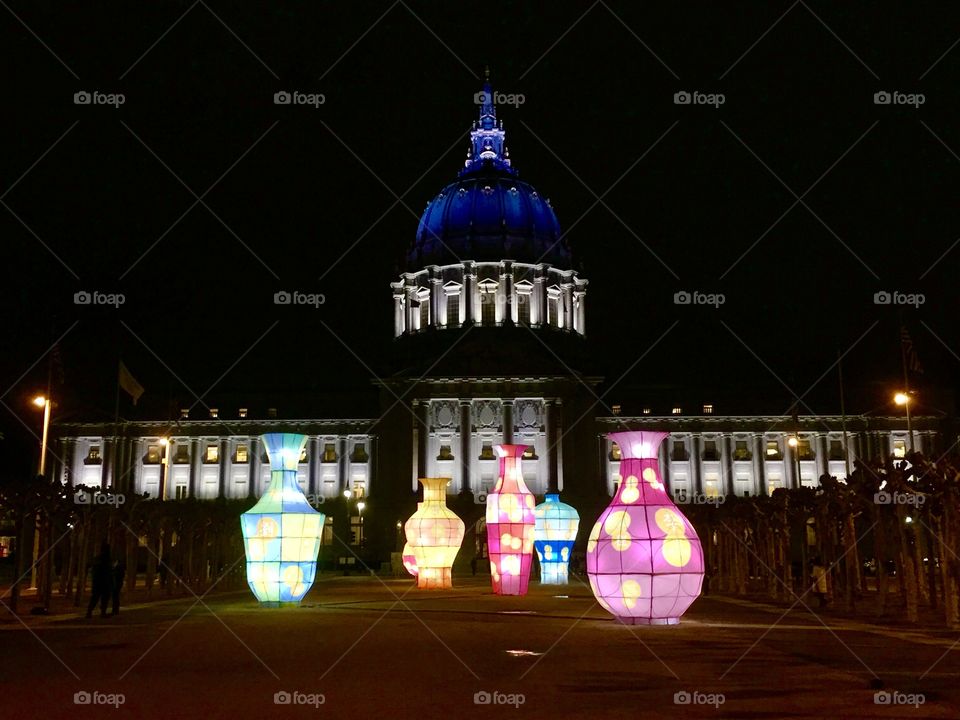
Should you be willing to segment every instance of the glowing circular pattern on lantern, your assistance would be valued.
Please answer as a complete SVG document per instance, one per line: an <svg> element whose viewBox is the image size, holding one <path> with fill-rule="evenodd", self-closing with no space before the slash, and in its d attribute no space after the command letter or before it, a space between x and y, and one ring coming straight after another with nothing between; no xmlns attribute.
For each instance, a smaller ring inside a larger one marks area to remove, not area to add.
<svg viewBox="0 0 960 720"><path fill-rule="evenodd" d="M523 595L527 592L532 561L535 523L535 499L524 483L521 468L521 457L527 445L496 445L494 449L500 460L498 479L493 491L487 495L486 514L487 537L491 568L491 582L494 593L502 595Z"/></svg>
<svg viewBox="0 0 960 720"><path fill-rule="evenodd" d="M402 562L405 569L412 577L417 577L418 573L418 569L414 552L412 547L409 542L406 542L402 551Z"/></svg>
<svg viewBox="0 0 960 720"><path fill-rule="evenodd" d="M668 433L637 431L613 433L608 436L621 450L620 475L621 479L613 499L597 520L588 538L586 559L589 582L599 604L626 624L675 624L701 592L704 569L702 546L694 528L668 495L659 475L658 448Z"/></svg>
<svg viewBox="0 0 960 720"><path fill-rule="evenodd" d="M540 565L540 583L567 585L569 561L579 527L580 516L573 507L560 501L558 494L546 494L544 502L535 507L535 520L534 545Z"/></svg>
<svg viewBox="0 0 960 720"><path fill-rule="evenodd" d="M316 563L325 516L309 505L297 481L297 465L307 439L305 435L286 433L272 433L261 436L271 464L271 480L269 488L253 508L241 515L241 527L244 539L248 584L259 601L266 606L284 603L298 603L311 587L316 576Z"/></svg>
<svg viewBox="0 0 960 720"><path fill-rule="evenodd" d="M450 478L421 478L420 482L423 487L424 501L418 504L418 509L405 524L406 543L413 550L416 566L417 586L422 589L452 588L452 566L464 536L465 528L463 521L446 506L446 488L450 482Z"/></svg>

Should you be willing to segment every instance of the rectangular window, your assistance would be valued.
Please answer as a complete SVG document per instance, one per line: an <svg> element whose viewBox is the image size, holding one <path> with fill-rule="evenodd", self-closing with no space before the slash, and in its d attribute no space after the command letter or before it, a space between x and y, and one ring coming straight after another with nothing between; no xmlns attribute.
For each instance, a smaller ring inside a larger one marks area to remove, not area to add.
<svg viewBox="0 0 960 720"><path fill-rule="evenodd" d="M829 460L845 460L845 455L843 447L843 442L840 440L830 440L829 453Z"/></svg>
<svg viewBox="0 0 960 720"><path fill-rule="evenodd" d="M548 324L555 326L560 326L559 313L559 298L548 298Z"/></svg>
<svg viewBox="0 0 960 720"><path fill-rule="evenodd" d="M530 323L530 313L531 293L518 293L516 297L518 322L521 325L528 326Z"/></svg>
<svg viewBox="0 0 960 720"><path fill-rule="evenodd" d="M456 327L460 325L460 294L451 294L447 296L446 315L446 325L450 327Z"/></svg>
<svg viewBox="0 0 960 720"><path fill-rule="evenodd" d="M703 454L703 460L710 460L714 461L719 459L715 440L710 440L704 441Z"/></svg>
<svg viewBox="0 0 960 720"><path fill-rule="evenodd" d="M905 457L906 451L906 445L905 441L901 440L895 440L893 444L893 451L894 457L901 458Z"/></svg>
<svg viewBox="0 0 960 720"><path fill-rule="evenodd" d="M244 463L248 462L248 449L246 445L242 444L237 446L235 456L235 462L240 463Z"/></svg>
<svg viewBox="0 0 960 720"><path fill-rule="evenodd" d="M177 500L184 499L188 497L188 490L186 485L177 485L175 489L175 497Z"/></svg>
<svg viewBox="0 0 960 720"><path fill-rule="evenodd" d="M496 305L497 295L495 286L491 289L481 289L481 324L485 326L491 326L496 324Z"/></svg>
<svg viewBox="0 0 960 720"><path fill-rule="evenodd" d="M366 451L366 444L358 441L353 447L353 451L350 457L351 462L364 463L369 461L369 457Z"/></svg>
<svg viewBox="0 0 960 720"><path fill-rule="evenodd" d="M493 452L492 445L492 441L482 441L481 451L478 459L483 460L495 460L496 458Z"/></svg>
<svg viewBox="0 0 960 720"><path fill-rule="evenodd" d="M211 444L206 446L204 461L208 463L215 463L219 461L219 448L216 444Z"/></svg>
<svg viewBox="0 0 960 720"><path fill-rule="evenodd" d="M719 486L719 480L717 475L712 473L706 473L704 481L704 495L707 497L717 497L720 495Z"/></svg>
<svg viewBox="0 0 960 720"><path fill-rule="evenodd" d="M682 413L682 408L679 406L674 406L672 409L672 414L677 415L683 414Z"/></svg>
<svg viewBox="0 0 960 720"><path fill-rule="evenodd" d="M800 460L814 460L814 453L809 439L800 439L798 443L798 455Z"/></svg>
<svg viewBox="0 0 960 720"><path fill-rule="evenodd" d="M703 407L703 413L704 415L708 415L713 414L713 405L711 404L704 404Z"/></svg>
<svg viewBox="0 0 960 720"><path fill-rule="evenodd" d="M322 462L328 463L332 463L337 461L337 457L334 443L324 443L324 449L322 458Z"/></svg>
<svg viewBox="0 0 960 720"><path fill-rule="evenodd" d="M671 459L676 460L687 460L688 458L685 441L681 440L672 441Z"/></svg>
<svg viewBox="0 0 960 720"><path fill-rule="evenodd" d="M768 439L766 442L766 451L765 451L767 459L774 460L782 459L779 441L774 439L772 440Z"/></svg>
<svg viewBox="0 0 960 720"><path fill-rule="evenodd" d="M429 325L430 320L429 313L430 306L429 304L429 300L421 300L419 305L420 329L426 329Z"/></svg>
<svg viewBox="0 0 960 720"><path fill-rule="evenodd" d="M735 443L734 456L734 460L741 461L752 460L752 454L749 449L748 444L746 440L736 440Z"/></svg>
<svg viewBox="0 0 960 720"><path fill-rule="evenodd" d="M90 446L88 453L87 460L93 463L99 462L101 458L100 457L100 450L99 446Z"/></svg>
<svg viewBox="0 0 960 720"><path fill-rule="evenodd" d="M158 445L149 445L146 454L145 463L152 464L156 464L160 463L160 451Z"/></svg>

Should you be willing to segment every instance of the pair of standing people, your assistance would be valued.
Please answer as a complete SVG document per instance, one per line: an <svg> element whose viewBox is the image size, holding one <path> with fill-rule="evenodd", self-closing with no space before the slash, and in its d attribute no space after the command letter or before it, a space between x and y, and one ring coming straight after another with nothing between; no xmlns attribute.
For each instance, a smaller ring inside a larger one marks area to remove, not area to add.
<svg viewBox="0 0 960 720"><path fill-rule="evenodd" d="M88 606L86 616L88 618L92 617L93 610L99 603L101 617L107 617L106 609L108 603L112 598L112 615L117 615L119 611L121 592L126 569L123 560L112 562L109 544L103 543L100 552L92 566L92 583L91 596Z"/></svg>

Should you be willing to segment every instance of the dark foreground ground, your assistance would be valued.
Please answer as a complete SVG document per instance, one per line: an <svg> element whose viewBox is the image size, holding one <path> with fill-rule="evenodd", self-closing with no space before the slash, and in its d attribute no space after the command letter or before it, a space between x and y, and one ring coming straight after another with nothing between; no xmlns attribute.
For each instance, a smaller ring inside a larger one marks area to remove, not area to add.
<svg viewBox="0 0 960 720"><path fill-rule="evenodd" d="M785 616L782 608L717 597L701 598L677 627L629 628L616 623L594 603L590 590L578 583L559 589L534 585L526 598L495 597L482 579L460 579L452 591L419 592L407 580L335 577L319 580L300 609L260 609L247 592L193 600L176 600L131 607L115 618L26 618L26 626L6 612L0 623L0 717L262 718L267 717L361 718L562 717L602 718L691 717L738 718L847 717L960 718L960 650L957 633L922 632L872 626L825 615L822 621L801 607Z"/></svg>

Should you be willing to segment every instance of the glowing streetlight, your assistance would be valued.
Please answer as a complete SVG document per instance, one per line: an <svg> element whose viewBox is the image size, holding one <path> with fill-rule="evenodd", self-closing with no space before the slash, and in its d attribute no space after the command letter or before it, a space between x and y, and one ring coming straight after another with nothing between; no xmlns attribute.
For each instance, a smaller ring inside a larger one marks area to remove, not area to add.
<svg viewBox="0 0 960 720"><path fill-rule="evenodd" d="M343 496L347 499L349 499L352 497L352 493L350 489L345 489L343 492Z"/></svg>
<svg viewBox="0 0 960 720"><path fill-rule="evenodd" d="M792 436L788 439L788 445L791 447L796 448L798 445L798 441L796 437Z"/></svg>
<svg viewBox="0 0 960 720"><path fill-rule="evenodd" d="M797 435L793 435L788 438L788 445L792 448L796 466L796 487L802 487L801 467L799 449L799 440Z"/></svg>
<svg viewBox="0 0 960 720"><path fill-rule="evenodd" d="M906 412L907 426L911 453L914 453L914 440L912 428L912 423L910 407L911 399L907 392L897 392L893 397L895 404L904 406Z"/></svg>
<svg viewBox="0 0 960 720"><path fill-rule="evenodd" d="M158 441L161 447L160 470L159 497L162 502L166 499L166 476L168 448L170 441L168 437L161 437Z"/></svg>
<svg viewBox="0 0 960 720"><path fill-rule="evenodd" d="M33 404L44 411L39 472L42 477L45 473L47 445L52 403L49 398L42 396L37 396L32 400Z"/></svg>

